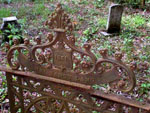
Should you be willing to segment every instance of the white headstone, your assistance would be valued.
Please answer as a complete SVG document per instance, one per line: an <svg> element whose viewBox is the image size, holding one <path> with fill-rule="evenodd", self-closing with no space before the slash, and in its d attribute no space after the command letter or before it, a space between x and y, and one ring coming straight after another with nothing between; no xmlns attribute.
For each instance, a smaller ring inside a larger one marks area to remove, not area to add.
<svg viewBox="0 0 150 113"><path fill-rule="evenodd" d="M18 34L22 34L21 30L20 29L21 27L19 23L17 21L18 19L14 16L10 17L3 18L3 22L1 26L1 31L4 32L6 30L10 30L10 28L8 28L8 26L9 24L14 25L16 25L14 27L19 29L20 31L19 32L15 32ZM5 33L2 35L2 39L0 39L2 43L3 42L9 42L9 38L7 37L12 33ZM21 43L22 41L24 39L21 39Z"/></svg>
<svg viewBox="0 0 150 113"><path fill-rule="evenodd" d="M9 17L3 18L3 22L1 26L1 30L5 29L5 28L8 24L9 23L13 22L17 23L17 19L14 15L13 17Z"/></svg>

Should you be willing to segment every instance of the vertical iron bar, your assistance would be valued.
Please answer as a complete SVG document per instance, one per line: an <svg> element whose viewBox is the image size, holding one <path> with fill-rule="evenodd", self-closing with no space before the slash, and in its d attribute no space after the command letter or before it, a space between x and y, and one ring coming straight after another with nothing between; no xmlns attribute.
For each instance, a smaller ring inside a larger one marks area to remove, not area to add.
<svg viewBox="0 0 150 113"><path fill-rule="evenodd" d="M6 73L7 84L8 90L8 95L10 107L10 111L11 113L15 113L15 97L13 96L15 96L12 90L12 87L14 86L11 85L12 81L12 74L7 72Z"/></svg>
<svg viewBox="0 0 150 113"><path fill-rule="evenodd" d="M24 113L24 101L23 90L20 86L19 89L19 93L20 97L21 109L21 113ZM18 81L19 85L22 85L22 78L18 76Z"/></svg>

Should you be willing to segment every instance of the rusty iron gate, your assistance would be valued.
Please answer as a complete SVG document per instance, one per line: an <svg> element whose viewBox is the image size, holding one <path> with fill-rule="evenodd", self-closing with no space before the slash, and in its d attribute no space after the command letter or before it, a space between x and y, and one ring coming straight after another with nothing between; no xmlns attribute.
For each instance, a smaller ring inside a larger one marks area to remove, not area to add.
<svg viewBox="0 0 150 113"><path fill-rule="evenodd" d="M53 32L47 35L47 42L41 45L41 40L38 36L36 39L36 44L32 45L28 38L24 39L24 44L19 44L17 39L14 39L14 45L8 50L7 58L10 68L1 66L0 70L6 72L6 75L8 87L8 93L10 104L10 109L11 113L15 113L19 112L24 113L134 113L150 113L150 104L146 103L139 102L120 95L113 92L128 92L132 91L135 86L136 82L135 77L133 71L136 65L132 64L128 67L122 61L122 54L118 52L114 55L114 58L110 58L107 54L107 49L100 50L99 52L102 57L98 59L96 57L90 50L91 47L89 43L83 45L83 48L76 46L75 39L72 33L73 29L73 25L67 14L63 11L62 6L58 4L54 12L49 18L50 18L46 23ZM110 87L110 91L105 91L94 89L94 85L99 85L104 84Z"/></svg>

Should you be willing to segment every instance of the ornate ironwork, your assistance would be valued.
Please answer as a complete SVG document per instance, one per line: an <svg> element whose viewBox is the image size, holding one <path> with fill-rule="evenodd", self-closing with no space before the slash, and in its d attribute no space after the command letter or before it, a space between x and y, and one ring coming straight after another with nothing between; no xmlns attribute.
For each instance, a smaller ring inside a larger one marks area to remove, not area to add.
<svg viewBox="0 0 150 113"><path fill-rule="evenodd" d="M139 113L149 113L150 109L150 105L145 103L141 103L118 95L113 94L103 93L102 91L94 90L88 85L62 80L51 77L44 77L41 75L36 74L32 72L15 71L8 68L2 67L0 65L0 70L7 72L6 74L8 86L8 93L10 101L10 107L11 113L16 113L20 111L20 108L22 113L31 113L29 112L36 113L91 113L94 111L105 113L125 113L123 112L134 113L132 112ZM142 109L142 111L140 110L138 109Z"/></svg>
<svg viewBox="0 0 150 113"><path fill-rule="evenodd" d="M109 58L107 54L107 49L100 50L100 55L101 53L102 58L98 59L96 57L90 50L91 46L90 44L84 44L83 49L84 47L84 50L80 49L81 48L75 46L75 37L66 33L68 30L72 30L73 26L69 18L66 13L62 10L62 6L59 4L56 9L54 13L50 16L50 20L45 23L55 32L55 36L51 33L50 32L47 36L48 42L44 44L41 44L41 39L36 39L37 45L31 46L31 45L28 39L23 40L26 42L22 45L18 45L18 42L15 38L14 43L15 44L8 52L7 59L8 57L8 62L11 68L16 70L21 68L22 70L26 70L33 71L38 74L46 76L49 76L57 78L74 82L81 83L88 85L100 84L109 83L113 84L113 82L115 82L114 84L118 83L118 86L116 85L113 87L118 87L121 91L128 92L132 90L134 88L135 84L135 77L133 73L132 69L130 69L121 61L122 57L122 53L117 53L115 54L115 58ZM15 51L18 51L18 56L16 60L17 61L12 61L13 57ZM25 52L29 53L26 55L23 53Z"/></svg>
<svg viewBox="0 0 150 113"><path fill-rule="evenodd" d="M97 59L95 55L91 51L91 44L84 44L83 49L80 48L75 45L75 38L72 34L73 26L69 17L63 10L61 5L59 3L54 13L53 12L49 19L46 23L53 32L48 34L47 37L48 41L41 45L41 39L37 37L36 40L36 45L32 45L27 38L24 40L24 44L19 45L16 39L14 41L14 46L10 48L7 55L7 59L11 69L0 67L1 70L7 72L6 74L7 78L11 112L16 113L20 108L22 113L31 113L29 112L42 113L91 113L94 111L105 113L122 113L126 110L132 113L136 109L139 113L138 109L141 108L146 110L150 109L147 104L143 105L139 103L116 95L106 94L99 91L93 89L92 86L96 84L109 84L112 89L117 91L130 92L134 88L135 84L135 77L133 71L136 67L133 63L129 69L122 61L122 54L118 52L114 55L114 58L110 58L107 53L107 49L100 50L101 58ZM125 109L127 108L123 106L129 106L132 108Z"/></svg>

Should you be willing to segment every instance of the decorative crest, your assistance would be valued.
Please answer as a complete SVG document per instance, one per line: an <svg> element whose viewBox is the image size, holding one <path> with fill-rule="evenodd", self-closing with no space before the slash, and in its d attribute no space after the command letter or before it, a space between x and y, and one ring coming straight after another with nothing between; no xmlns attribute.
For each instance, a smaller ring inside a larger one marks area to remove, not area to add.
<svg viewBox="0 0 150 113"><path fill-rule="evenodd" d="M58 4L55 10L55 13L54 11L50 17L48 18L50 18L47 22L46 20L46 25L50 26L49 27L49 28L54 29L60 29L72 31L73 29L73 25L70 18L69 17L64 11L62 8L62 5L60 4Z"/></svg>

